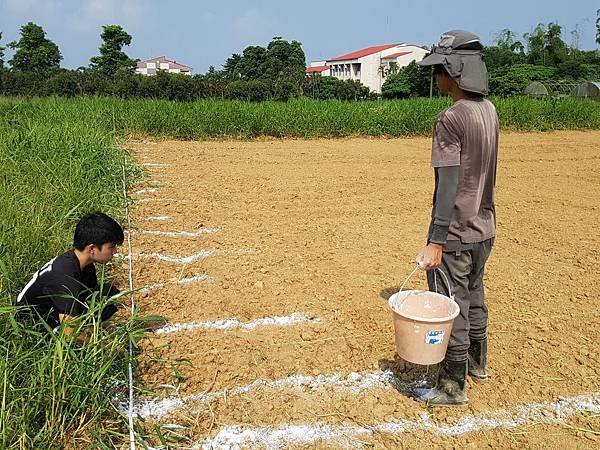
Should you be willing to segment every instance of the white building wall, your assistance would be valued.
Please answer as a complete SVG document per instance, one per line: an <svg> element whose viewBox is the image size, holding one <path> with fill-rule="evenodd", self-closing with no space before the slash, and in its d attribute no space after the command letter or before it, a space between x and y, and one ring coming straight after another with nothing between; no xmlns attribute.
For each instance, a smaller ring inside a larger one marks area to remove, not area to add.
<svg viewBox="0 0 600 450"><path fill-rule="evenodd" d="M311 66L330 65L332 69L322 72L322 76L332 76L342 80L354 79L358 80L372 91L377 93L381 93L381 88L385 79L380 68L382 65L387 66L390 61L395 61L399 68L404 67L414 60L421 61L428 51L420 47L413 45L404 45L402 44L397 46L353 60L323 61L318 61L311 63ZM382 60L382 57L400 52L412 52L405 55L399 56L394 59ZM360 73L356 73L354 64L360 63Z"/></svg>
<svg viewBox="0 0 600 450"><path fill-rule="evenodd" d="M361 64L361 76L360 80L362 84L368 87L372 91L379 93L381 92L382 79L379 72L380 60L380 53L375 53L358 59Z"/></svg>

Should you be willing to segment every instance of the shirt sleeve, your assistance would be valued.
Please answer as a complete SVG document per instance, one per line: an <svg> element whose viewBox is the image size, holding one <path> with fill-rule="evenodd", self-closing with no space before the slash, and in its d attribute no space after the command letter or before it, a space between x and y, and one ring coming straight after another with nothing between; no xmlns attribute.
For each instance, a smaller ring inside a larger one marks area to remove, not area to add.
<svg viewBox="0 0 600 450"><path fill-rule="evenodd" d="M454 124L445 115L441 115L438 119L435 126L432 145L431 166L435 168L455 166L459 166L461 161L460 159L461 153L461 134Z"/></svg>

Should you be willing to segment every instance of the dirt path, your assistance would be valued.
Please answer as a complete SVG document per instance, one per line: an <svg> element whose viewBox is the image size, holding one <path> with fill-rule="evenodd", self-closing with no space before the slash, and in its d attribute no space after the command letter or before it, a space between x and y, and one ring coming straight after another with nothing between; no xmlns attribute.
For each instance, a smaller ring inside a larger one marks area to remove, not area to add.
<svg viewBox="0 0 600 450"><path fill-rule="evenodd" d="M487 271L486 284L490 318L490 381L469 386L469 408L428 411L390 386L391 382L410 382L431 376L422 368L403 368L394 358L393 330L386 299L410 271L427 229L433 174L428 163L430 139L271 140L247 142L132 142L140 164L145 164L150 177L136 189L134 251L136 287L157 285L137 298L144 313L167 315L170 323L188 324L192 329L150 335L144 345L143 380L166 398L175 395L174 389L157 387L168 383L177 387L179 396L197 396L179 408L176 400L153 404L154 410L168 413L161 420L191 427L185 432L192 443L262 427L263 436L278 427L284 436L303 435L310 448L340 448L346 441L379 447L508 448L598 448L599 413L584 413L565 418L570 427L596 429L596 434L545 423L569 414L562 403L557 414L547 411L533 415L521 427L488 429L476 420L504 411L508 421L523 415L516 406L600 392L600 352L596 349L600 330L598 318L600 219L600 132L559 132L544 134L503 134L497 187L498 237ZM403 433L375 425L405 419ZM431 428L441 424L461 434L445 437ZM282 428L291 424L308 426L303 429ZM413 286L424 286L423 275ZM598 394L592 407L600 408Z"/></svg>

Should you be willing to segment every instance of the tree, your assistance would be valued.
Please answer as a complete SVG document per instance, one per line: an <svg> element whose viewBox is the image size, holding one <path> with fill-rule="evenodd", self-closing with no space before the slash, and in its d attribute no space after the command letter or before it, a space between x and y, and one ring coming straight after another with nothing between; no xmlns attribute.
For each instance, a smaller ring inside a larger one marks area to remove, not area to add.
<svg viewBox="0 0 600 450"><path fill-rule="evenodd" d="M1 71L4 67L4 53L5 47L4 47L0 45L0 69ZM2 32L0 32L0 41L2 37Z"/></svg>
<svg viewBox="0 0 600 450"><path fill-rule="evenodd" d="M524 46L520 41L516 40L516 34L508 29L504 29L496 35L496 38L493 46L487 46L484 52L486 65L489 71L500 67L509 66L525 62Z"/></svg>
<svg viewBox="0 0 600 450"><path fill-rule="evenodd" d="M245 48L241 57L236 67L241 77L246 80L253 80L261 78L263 72L261 71L266 60L266 48L259 46L250 46Z"/></svg>
<svg viewBox="0 0 600 450"><path fill-rule="evenodd" d="M524 88L533 81L545 81L553 79L555 75L555 69L545 66L525 64L509 66L502 67L490 72L489 80L490 94L497 96L503 96L518 95L522 93Z"/></svg>
<svg viewBox="0 0 600 450"><path fill-rule="evenodd" d="M429 97L431 88L433 88L433 95L439 94L436 83L432 78L432 72L431 68L418 65L416 61L412 61L406 66L402 70L407 76L409 80L411 93L410 95L414 97Z"/></svg>
<svg viewBox="0 0 600 450"><path fill-rule="evenodd" d="M105 42L99 47L100 55L90 58L91 68L99 71L109 76L113 76L119 71L123 71L132 72L136 64L134 60L129 58L122 50L123 47L130 45L132 38L120 25L105 25L101 34L101 38Z"/></svg>
<svg viewBox="0 0 600 450"><path fill-rule="evenodd" d="M390 75L383 84L382 89L382 97L386 99L390 99L405 98L409 97L411 93L410 79L405 71L400 71L399 73Z"/></svg>
<svg viewBox="0 0 600 450"><path fill-rule="evenodd" d="M0 44L0 70L4 69L4 53L5 47L2 47ZM0 30L0 42L2 39L2 33Z"/></svg>
<svg viewBox="0 0 600 450"><path fill-rule="evenodd" d="M547 25L543 24L538 24L532 33L525 34L524 36L527 41L528 50L527 61L532 64L551 66L555 66L565 61L567 56L567 46L562 37L562 28L559 24L551 23Z"/></svg>
<svg viewBox="0 0 600 450"><path fill-rule="evenodd" d="M300 42L296 41L290 42L279 37L275 37L266 48L259 46L250 46L245 48L242 55L234 54L228 58L223 66L223 73L228 80L267 80L275 82L292 81L300 85L305 77L305 55Z"/></svg>
<svg viewBox="0 0 600 450"><path fill-rule="evenodd" d="M496 35L495 45L502 49L509 50L512 52L523 53L524 47L520 40L516 40L516 34L509 29L504 29Z"/></svg>
<svg viewBox="0 0 600 450"><path fill-rule="evenodd" d="M294 40L290 42L279 38L275 38L267 45L266 59L262 69L263 73L263 77L272 80L293 80L300 83L305 76L305 67L306 69L305 55L300 42Z"/></svg>
<svg viewBox="0 0 600 450"><path fill-rule="evenodd" d="M600 9L597 10L596 30L596 43L600 45Z"/></svg>
<svg viewBox="0 0 600 450"><path fill-rule="evenodd" d="M62 57L57 45L46 38L44 30L33 22L29 22L20 29L21 38L8 44L8 47L16 51L10 61L11 66L13 70L25 72L43 73L54 69L58 69Z"/></svg>
<svg viewBox="0 0 600 450"><path fill-rule="evenodd" d="M223 66L223 72L226 78L233 80L238 79L242 76L239 70L238 65L243 57L239 54L235 53L230 57L228 58Z"/></svg>
<svg viewBox="0 0 600 450"><path fill-rule="evenodd" d="M547 30L545 34L545 49L548 55L550 65L555 66L565 61L567 57L567 45L562 38L562 28L559 24L551 23L547 25Z"/></svg>

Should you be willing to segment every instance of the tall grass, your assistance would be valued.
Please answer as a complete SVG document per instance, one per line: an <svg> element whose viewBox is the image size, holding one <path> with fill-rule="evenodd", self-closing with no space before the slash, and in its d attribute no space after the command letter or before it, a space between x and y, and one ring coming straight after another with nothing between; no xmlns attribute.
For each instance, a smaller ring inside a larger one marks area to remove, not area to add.
<svg viewBox="0 0 600 450"><path fill-rule="evenodd" d="M305 138L361 136L381 136L398 137L430 134L437 114L452 103L448 98L398 100L394 101L357 102L302 100L254 103L213 99L186 103L152 100L133 100L123 101L111 98L24 101L18 100L0 100L0 116L5 115L20 123L26 118L46 124L49 116L57 123L69 123L106 134L126 135L133 134L184 139L249 138L263 136ZM565 129L600 129L600 102L565 99L540 101L526 98L514 97L503 99L491 99L497 106L502 128L506 130L541 131Z"/></svg>
<svg viewBox="0 0 600 450"><path fill-rule="evenodd" d="M35 270L52 257L70 248L73 225L83 213L92 210L103 210L122 219L121 198L121 180L123 152L115 143L119 137L138 135L184 139L249 138L261 136L303 138L360 136L396 136L430 135L437 114L451 103L448 99L421 99L354 103L335 101L296 100L285 103L274 102L254 103L214 100L185 103L146 100L128 101L95 98L70 100L58 99L32 100L0 99L0 325L0 400L0 448L61 448L67 445L67 438L92 439L69 444L75 448L113 446L112 439L122 428L122 422L108 400L125 378L125 342L136 334L131 321L107 336L95 325L93 342L84 346L73 345L62 335L52 335L51 340L14 322L11 305L16 294ZM539 101L522 98L491 99L496 104L503 129L513 130L600 129L600 102L584 102L571 99ZM84 319L93 322L93 311Z"/></svg>
<svg viewBox="0 0 600 450"><path fill-rule="evenodd" d="M35 270L52 257L69 249L76 220L85 212L99 209L122 218L122 171L123 151L117 148L108 126L93 127L72 109L65 110L58 102L14 102L0 101L0 302L0 449L86 448L93 440L93 446L112 446L112 440L123 428L123 421L110 402L126 380L127 342L133 338L132 320L110 333L103 332L94 320L94 310L81 320L92 324L92 338L87 345L75 345L63 334L50 334L34 330L14 321L14 297Z"/></svg>

